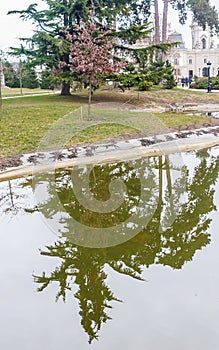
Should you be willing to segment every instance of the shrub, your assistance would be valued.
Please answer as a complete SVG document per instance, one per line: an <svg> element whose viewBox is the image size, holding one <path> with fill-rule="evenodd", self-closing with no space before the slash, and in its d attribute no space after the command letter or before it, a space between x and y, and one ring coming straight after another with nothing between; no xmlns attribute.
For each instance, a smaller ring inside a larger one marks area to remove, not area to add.
<svg viewBox="0 0 219 350"><path fill-rule="evenodd" d="M218 91L219 87L219 77L215 77L211 79L212 84L212 88L215 89L217 89Z"/></svg>
<svg viewBox="0 0 219 350"><path fill-rule="evenodd" d="M206 78L201 78L196 82L195 87L197 89L207 89L208 83L208 79Z"/></svg>
<svg viewBox="0 0 219 350"><path fill-rule="evenodd" d="M202 78L198 78L200 79L196 82L193 82L190 87L192 88L201 89L206 89L207 91L208 83L208 78L204 77ZM219 89L219 77L213 77L211 78L212 88L215 89Z"/></svg>
<svg viewBox="0 0 219 350"><path fill-rule="evenodd" d="M164 76L163 83L164 88L169 89L171 89L176 86L175 80L173 75L172 74L170 75L165 74Z"/></svg>
<svg viewBox="0 0 219 350"><path fill-rule="evenodd" d="M141 91L148 91L152 88L153 84L153 82L147 81L141 81L138 86L138 89Z"/></svg>

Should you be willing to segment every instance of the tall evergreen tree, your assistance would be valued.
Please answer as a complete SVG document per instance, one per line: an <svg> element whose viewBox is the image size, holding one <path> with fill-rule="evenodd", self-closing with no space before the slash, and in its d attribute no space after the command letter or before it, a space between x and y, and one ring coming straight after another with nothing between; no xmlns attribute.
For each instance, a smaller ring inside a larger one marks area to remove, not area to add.
<svg viewBox="0 0 219 350"><path fill-rule="evenodd" d="M39 83L35 70L27 65L23 67L22 79L22 83L23 87L31 89L37 88L39 87Z"/></svg>
<svg viewBox="0 0 219 350"><path fill-rule="evenodd" d="M71 76L69 64L69 56L70 52L68 44L63 45L64 34L63 29L68 31L73 35L73 25L76 24L80 25L84 20L86 23L91 10L95 8L95 14L94 19L102 28L106 26L110 29L115 27L116 19L118 19L119 29L126 29L134 24L139 25L147 19L149 15L148 2L129 0L101 0L97 2L96 0L62 0L58 1L54 0L43 0L46 6L44 10L39 10L36 3L31 4L26 10L18 11L10 11L9 14L19 14L22 19L31 21L36 24L37 30L31 39L23 39L31 45L31 50L26 50L26 54L31 58L33 64L45 64L49 69L53 68L58 69L60 61L66 63L62 65L62 72L58 75L62 83L62 95L66 95L70 94L70 88ZM140 30L138 35L141 35ZM129 32L130 36L133 33Z"/></svg>
<svg viewBox="0 0 219 350"><path fill-rule="evenodd" d="M4 67L5 85L11 88L18 88L20 85L18 74L14 69L11 63L6 61L3 65Z"/></svg>
<svg viewBox="0 0 219 350"><path fill-rule="evenodd" d="M70 64L70 50L69 45L65 40L64 30L68 30L73 36L74 32L74 24L80 24L87 21L89 15L93 10L93 19L102 29L113 29L119 31L121 39L131 43L135 42L142 34L140 26L148 22L152 6L154 6L155 14L155 44L159 44L160 40L159 17L159 0L98 0L62 0L58 1L54 0L43 0L46 9L39 10L36 3L31 4L26 10L16 11L10 11L9 14L19 14L22 19L26 20L30 20L36 25L37 29L32 38L23 38L24 41L29 42L30 49L26 49L25 53L30 59L33 65L44 64L48 68L56 71L57 78L62 84L61 94L66 95L70 94L70 86L72 79ZM162 41L165 42L167 37L167 17L169 4L178 11L180 23L185 23L188 11L191 11L195 20L204 27L207 23L212 30L219 31L218 14L215 8L211 6L209 0L165 0L164 4L162 34ZM61 71L59 63L64 62L61 66Z"/></svg>
<svg viewBox="0 0 219 350"><path fill-rule="evenodd" d="M51 85L53 85L51 80L52 72L49 70L47 69L43 71L41 75L40 81L40 85L41 89L50 89L51 87Z"/></svg>

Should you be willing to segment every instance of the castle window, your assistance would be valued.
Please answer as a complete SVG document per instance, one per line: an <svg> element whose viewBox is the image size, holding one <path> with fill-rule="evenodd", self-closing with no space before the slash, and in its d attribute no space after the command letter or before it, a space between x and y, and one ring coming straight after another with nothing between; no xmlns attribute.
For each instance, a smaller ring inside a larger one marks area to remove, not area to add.
<svg viewBox="0 0 219 350"><path fill-rule="evenodd" d="M201 40L202 44L202 49L206 49L206 39L204 38Z"/></svg>
<svg viewBox="0 0 219 350"><path fill-rule="evenodd" d="M174 58L174 65L178 65L179 63L178 59L176 58Z"/></svg>
<svg viewBox="0 0 219 350"><path fill-rule="evenodd" d="M207 64L207 58L204 58L204 64Z"/></svg>
<svg viewBox="0 0 219 350"><path fill-rule="evenodd" d="M192 59L189 59L188 62L190 64L192 64Z"/></svg>

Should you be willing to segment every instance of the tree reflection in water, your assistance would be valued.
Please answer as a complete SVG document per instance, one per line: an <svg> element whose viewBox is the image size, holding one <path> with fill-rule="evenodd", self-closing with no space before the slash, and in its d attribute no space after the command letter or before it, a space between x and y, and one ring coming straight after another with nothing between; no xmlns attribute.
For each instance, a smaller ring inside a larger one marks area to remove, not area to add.
<svg viewBox="0 0 219 350"><path fill-rule="evenodd" d="M90 248L76 245L71 239L70 230L72 230L68 217L61 217L60 222L63 228L62 235L55 244L41 251L41 255L60 258L60 265L48 275L44 273L40 276L34 275L34 280L39 286L38 291L42 291L55 281L59 284L56 300L61 297L66 301L66 293L73 290L73 286L77 285L77 292L73 295L78 299L80 310L81 324L89 338L89 343L98 338L99 331L103 323L107 322L110 318L107 310L112 307L112 302L119 301L107 284L105 266L109 266L118 273L128 275L132 278L142 280L143 268L156 264L166 265L179 270L185 263L192 260L196 251L201 249L211 242L208 231L211 220L208 214L215 209L214 200L215 184L218 177L219 159L210 154L207 150L196 152L197 164L192 171L184 169L186 176L186 193L182 184L185 178L183 177L174 182L171 178L171 163L168 157L159 157L151 158L152 170L151 175L155 184L154 191L150 196L157 196L156 207L150 220L147 224L138 234L122 244L104 248ZM56 174L57 191L59 198L69 215L73 215L80 221L87 225L107 226L111 224L116 224L129 215L131 206L137 205L140 187L138 179L133 175L130 163L122 163L95 167L90 177L90 188L98 199L103 201L110 197L107 186L116 172L126 181L128 195L113 217L107 214L95 215L92 211L82 208L74 195L71 184L71 173L67 171ZM49 219L54 218L57 213L56 203L47 182L48 200L31 211L40 210ZM140 160L139 167L144 167L144 160ZM41 179L45 185L46 181L45 177Z"/></svg>

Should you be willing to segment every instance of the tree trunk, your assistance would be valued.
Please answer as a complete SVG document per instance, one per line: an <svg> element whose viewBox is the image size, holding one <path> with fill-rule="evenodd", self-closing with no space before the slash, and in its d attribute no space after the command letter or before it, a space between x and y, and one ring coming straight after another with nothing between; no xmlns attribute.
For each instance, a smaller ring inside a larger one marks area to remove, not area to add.
<svg viewBox="0 0 219 350"><path fill-rule="evenodd" d="M159 19L159 15L158 0L154 0L154 4L155 18L155 32L154 43L156 44L160 43L160 28Z"/></svg>
<svg viewBox="0 0 219 350"><path fill-rule="evenodd" d="M158 161L159 167L159 194L158 198L157 207L153 217L156 218L158 227L158 231L160 234L162 230L161 225L161 216L163 205L163 167L163 157L161 156L159 156L159 163Z"/></svg>
<svg viewBox="0 0 219 350"><path fill-rule="evenodd" d="M11 201L11 204L14 209L13 191L12 190L11 182L9 179L8 183L9 187L9 193Z"/></svg>
<svg viewBox="0 0 219 350"><path fill-rule="evenodd" d="M168 8L168 4L169 0L164 0L163 14L162 27L162 41L163 43L167 42L167 24Z"/></svg>
<svg viewBox="0 0 219 350"><path fill-rule="evenodd" d="M160 216L161 214L161 210L163 202L163 157L161 156L159 156L159 192L158 203L157 207L159 212L160 212Z"/></svg>
<svg viewBox="0 0 219 350"><path fill-rule="evenodd" d="M22 79L22 62L20 58L19 67L19 78L20 92L21 96L23 92Z"/></svg>
<svg viewBox="0 0 219 350"><path fill-rule="evenodd" d="M92 86L91 81L90 79L89 86L89 93L88 108L88 119L90 119L91 109L91 105L92 91Z"/></svg>
<svg viewBox="0 0 219 350"><path fill-rule="evenodd" d="M116 32L117 28L117 23L116 16L115 14L115 18L113 22L113 30L115 30ZM115 10L116 6L115 1L113 4L113 7Z"/></svg>
<svg viewBox="0 0 219 350"><path fill-rule="evenodd" d="M68 52L64 54L63 54L60 60L66 64L62 67L63 76L69 78L70 74L69 59L69 54ZM61 94L62 96L66 96L71 95L70 90L70 83L68 83L65 81L62 82L62 87Z"/></svg>
<svg viewBox="0 0 219 350"><path fill-rule="evenodd" d="M71 95L70 90L70 84L65 82L62 82L62 86L61 93L62 96L66 96Z"/></svg>

